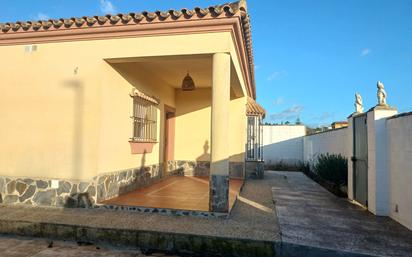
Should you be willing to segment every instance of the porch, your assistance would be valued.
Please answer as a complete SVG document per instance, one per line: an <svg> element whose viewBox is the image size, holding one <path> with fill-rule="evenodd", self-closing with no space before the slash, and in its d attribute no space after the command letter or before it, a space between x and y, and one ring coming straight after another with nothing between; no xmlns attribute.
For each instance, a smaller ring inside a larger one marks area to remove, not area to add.
<svg viewBox="0 0 412 257"><path fill-rule="evenodd" d="M209 177L173 176L156 183L150 185L102 202L102 204L112 206L131 206L149 208L155 208L161 210L167 209L189 211L209 212ZM243 184L243 180L239 179L229 179L229 211L231 210L234 204Z"/></svg>
<svg viewBox="0 0 412 257"><path fill-rule="evenodd" d="M159 208L168 212L172 210L197 211L227 215L232 207L240 190L245 174L246 106L248 93L242 78L230 53L214 53L210 54L118 58L106 59L109 68L103 93L108 98L103 111L108 119L102 125L105 129L101 148L120 150L114 155L109 153L100 159L100 166L107 170L118 170L121 162L123 166L134 167L125 170L97 175L97 205L118 208ZM190 81L189 89L185 86L188 76Z"/></svg>

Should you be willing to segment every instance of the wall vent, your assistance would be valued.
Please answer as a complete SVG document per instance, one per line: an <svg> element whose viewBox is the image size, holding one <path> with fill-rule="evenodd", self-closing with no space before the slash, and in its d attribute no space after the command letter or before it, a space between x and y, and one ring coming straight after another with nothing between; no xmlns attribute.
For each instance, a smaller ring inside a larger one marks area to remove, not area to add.
<svg viewBox="0 0 412 257"><path fill-rule="evenodd" d="M25 47L25 52L28 53L36 52L37 50L37 45L28 45L26 46Z"/></svg>

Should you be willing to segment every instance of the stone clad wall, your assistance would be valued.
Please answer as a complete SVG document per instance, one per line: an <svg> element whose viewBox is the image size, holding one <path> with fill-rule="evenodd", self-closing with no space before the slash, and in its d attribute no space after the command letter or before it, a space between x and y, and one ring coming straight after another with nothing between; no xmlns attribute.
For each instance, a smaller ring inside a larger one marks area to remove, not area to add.
<svg viewBox="0 0 412 257"><path fill-rule="evenodd" d="M179 171L183 174L187 176L201 176L206 177L210 175L210 161L184 161L180 160L178 161L169 161L169 167L170 169ZM244 162L229 162L229 178L236 178L243 179L245 176L245 166Z"/></svg>
<svg viewBox="0 0 412 257"><path fill-rule="evenodd" d="M173 175L178 175L175 169L170 169L165 174L163 171L163 164L157 164L155 165L148 166L141 168L135 168L106 174L93 178L97 185L97 202L116 197L123 194L133 191L137 189L151 184L163 178Z"/></svg>
<svg viewBox="0 0 412 257"><path fill-rule="evenodd" d="M0 177L0 203L7 204L24 204L36 206L46 206L72 208L90 208L103 201L135 190L142 187L149 185L169 176L209 176L210 170L210 162L182 161L169 161L167 166L167 171L163 172L163 164L159 164L148 166L141 168L134 168L103 174L95 177L89 181L78 181L25 178ZM244 163L230 162L230 177L237 178L243 178L244 170ZM57 185L56 189L52 185Z"/></svg>
<svg viewBox="0 0 412 257"><path fill-rule="evenodd" d="M62 180L57 181L58 188L52 188L52 180L48 180L24 178L0 177L0 202L6 204L25 204L39 206L73 207L91 207L95 202L96 190L93 181L85 182Z"/></svg>
<svg viewBox="0 0 412 257"><path fill-rule="evenodd" d="M154 165L146 167L130 169L106 174L94 177L91 181L80 181L60 180L42 179L24 178L0 177L0 203L9 204L24 204L38 206L45 206L75 208L88 208L93 206L101 201L132 191L136 189L150 184L162 178L162 165ZM53 180L58 187L53 188ZM174 174L171 170L166 176Z"/></svg>

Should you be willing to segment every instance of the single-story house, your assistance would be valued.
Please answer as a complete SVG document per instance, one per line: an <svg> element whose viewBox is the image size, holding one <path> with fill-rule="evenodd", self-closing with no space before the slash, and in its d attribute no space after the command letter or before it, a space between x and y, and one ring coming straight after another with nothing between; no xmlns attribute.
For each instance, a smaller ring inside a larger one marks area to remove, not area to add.
<svg viewBox="0 0 412 257"><path fill-rule="evenodd" d="M199 185L206 185L207 194L195 199L183 198L182 202L197 201L206 197L207 211L226 214L231 207L229 184L240 185L245 177L245 160L260 160L258 129L259 122L265 111L255 102L256 93L250 23L245 0L212 7L150 12L141 12L110 15L9 23L0 24L0 54L1 58L0 81L0 190L2 203L65 207L95 206L128 194L128 199L140 197L129 193L177 177L191 180L176 180L163 186L169 190L162 195L155 195L162 187L152 190L149 195L170 202L175 192L187 197ZM233 190L238 193L241 185ZM250 117L248 134L248 112Z"/></svg>

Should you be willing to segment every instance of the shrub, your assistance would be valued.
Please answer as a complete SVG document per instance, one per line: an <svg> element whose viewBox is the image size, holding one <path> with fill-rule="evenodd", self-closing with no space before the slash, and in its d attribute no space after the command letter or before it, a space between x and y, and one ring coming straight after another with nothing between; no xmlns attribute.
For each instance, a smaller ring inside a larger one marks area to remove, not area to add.
<svg viewBox="0 0 412 257"><path fill-rule="evenodd" d="M316 162L314 166L314 173L322 179L328 182L333 184L336 188L347 185L347 178L348 162L346 158L339 154L322 154L318 156L318 157Z"/></svg>
<svg viewBox="0 0 412 257"><path fill-rule="evenodd" d="M312 173L311 172L311 167L310 162L299 162L298 166L298 170L306 174Z"/></svg>
<svg viewBox="0 0 412 257"><path fill-rule="evenodd" d="M289 162L282 160L281 160L274 163L265 164L265 169L269 170L280 171L301 171L301 166L302 166L301 162Z"/></svg>

